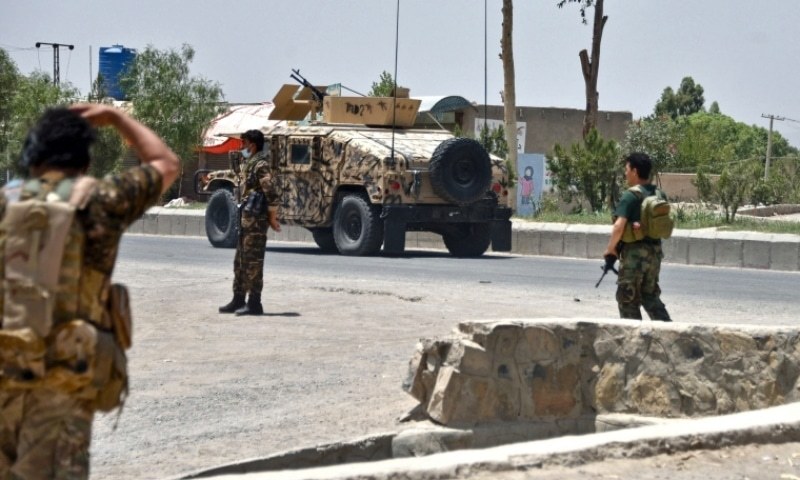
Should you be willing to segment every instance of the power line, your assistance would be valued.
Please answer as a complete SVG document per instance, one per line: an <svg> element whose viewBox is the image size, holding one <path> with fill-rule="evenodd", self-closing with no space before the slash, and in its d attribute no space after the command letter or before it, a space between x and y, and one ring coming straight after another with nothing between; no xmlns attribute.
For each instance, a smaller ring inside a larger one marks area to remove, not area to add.
<svg viewBox="0 0 800 480"><path fill-rule="evenodd" d="M58 85L60 81L59 77L60 61L59 56L59 52L61 47L66 47L70 50L74 50L74 45L69 44L65 44L45 42L37 42L34 46L38 49L42 45L49 45L53 47L53 84Z"/></svg>

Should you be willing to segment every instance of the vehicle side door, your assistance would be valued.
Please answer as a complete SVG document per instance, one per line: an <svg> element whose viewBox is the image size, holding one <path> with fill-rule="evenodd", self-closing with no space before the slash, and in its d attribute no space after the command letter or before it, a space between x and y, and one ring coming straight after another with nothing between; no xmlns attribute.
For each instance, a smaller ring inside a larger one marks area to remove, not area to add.
<svg viewBox="0 0 800 480"><path fill-rule="evenodd" d="M326 223L325 212L326 198L323 177L323 169L321 164L322 150L319 136L285 136L278 140L283 143L282 154L279 164L282 180L282 220L287 223L313 227L322 226Z"/></svg>

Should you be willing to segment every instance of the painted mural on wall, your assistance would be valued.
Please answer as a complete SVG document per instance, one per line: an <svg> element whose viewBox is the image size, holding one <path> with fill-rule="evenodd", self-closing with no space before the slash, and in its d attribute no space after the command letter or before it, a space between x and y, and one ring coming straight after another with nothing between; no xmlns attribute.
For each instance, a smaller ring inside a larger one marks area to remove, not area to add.
<svg viewBox="0 0 800 480"><path fill-rule="evenodd" d="M542 193L546 187L545 155L541 154L530 153L526 154L520 153L518 156L517 168L518 176L517 185L516 214L522 216L533 215L536 211L540 202Z"/></svg>

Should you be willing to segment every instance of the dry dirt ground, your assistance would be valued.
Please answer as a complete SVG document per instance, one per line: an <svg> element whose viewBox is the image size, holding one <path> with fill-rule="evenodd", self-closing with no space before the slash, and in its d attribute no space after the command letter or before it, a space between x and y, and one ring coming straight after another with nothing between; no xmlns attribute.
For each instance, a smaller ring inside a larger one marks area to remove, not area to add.
<svg viewBox="0 0 800 480"><path fill-rule="evenodd" d="M217 306L228 300L231 280L230 265L175 265L159 260L120 261L114 278L130 285L135 319L134 345L130 352L131 394L121 414L100 415L95 423L92 451L92 479L160 479L243 459L270 455L285 450L344 440L399 428L396 419L416 404L400 387L418 338L447 334L459 320L540 317L603 317L617 311L613 296L601 288L594 297L575 302L570 291L559 298L529 290L495 291L493 284L429 285L422 278L404 282L364 282L344 272L336 276L299 276L289 269L269 271L264 292L266 315L259 317L236 317L217 314ZM693 468L694 454L681 454L675 458L603 463L570 470L572 477L546 471L533 471L518 478L674 478ZM770 454L782 463L800 450L795 444L784 450L768 450L734 466L730 478L745 478L743 464L759 467ZM715 306L685 306L696 318L715 319L721 313ZM715 464L731 464L731 456L746 455L736 450L725 460L715 451L706 464L711 473ZM638 461L668 476L639 477ZM734 316L746 317L748 312L728 312ZM669 469L657 469L661 463L672 465ZM723 478L704 475L683 478Z"/></svg>

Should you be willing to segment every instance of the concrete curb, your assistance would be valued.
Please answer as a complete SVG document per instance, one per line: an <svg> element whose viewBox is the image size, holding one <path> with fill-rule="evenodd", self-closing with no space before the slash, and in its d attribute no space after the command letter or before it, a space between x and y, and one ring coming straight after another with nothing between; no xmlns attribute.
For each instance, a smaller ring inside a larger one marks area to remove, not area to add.
<svg viewBox="0 0 800 480"><path fill-rule="evenodd" d="M665 262L669 263L789 271L800 271L800 235L788 234L767 234L752 232L730 232L713 229L687 230L677 229L672 237L664 242ZM512 254L554 256L578 258L601 258L607 244L612 226L528 222L514 220L512 229ZM153 207L128 230L132 233L162 235L195 236L205 237L204 210L180 209ZM406 238L406 248L445 249L440 236L427 232L408 232ZM270 230L268 239L280 241L314 243L309 231L302 227L285 226L279 234Z"/></svg>
<svg viewBox="0 0 800 480"><path fill-rule="evenodd" d="M285 470L259 473L251 470L246 478L262 480L344 480L367 479L378 480L399 478L424 480L437 478L459 478L459 472L493 472L502 479L502 472L536 469L545 466L575 464L613 459L640 458L661 454L738 445L794 442L800 440L800 404L795 403L766 409L729 415L673 421L668 423L588 435L559 437L554 439L519 443L478 450L460 450L414 458L403 458L297 470ZM226 479L242 478L240 474L222 475L203 478Z"/></svg>

